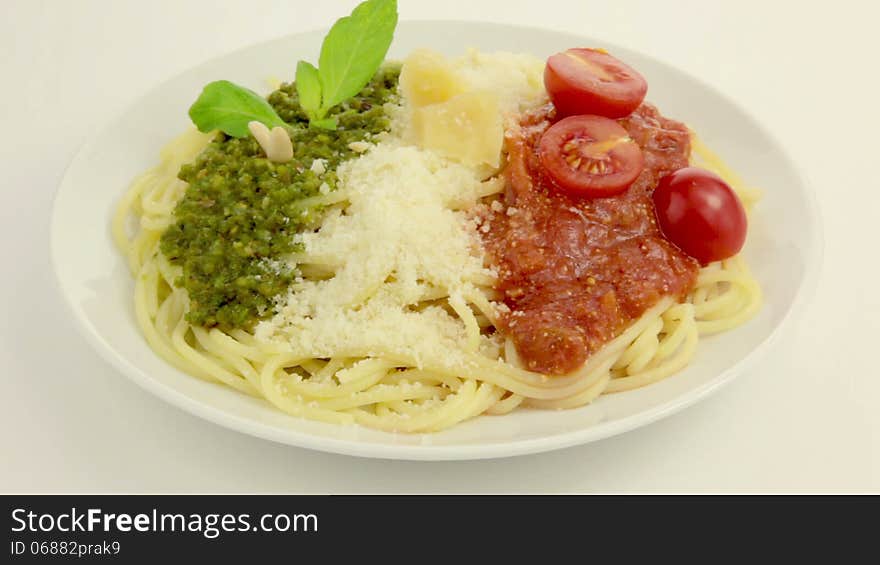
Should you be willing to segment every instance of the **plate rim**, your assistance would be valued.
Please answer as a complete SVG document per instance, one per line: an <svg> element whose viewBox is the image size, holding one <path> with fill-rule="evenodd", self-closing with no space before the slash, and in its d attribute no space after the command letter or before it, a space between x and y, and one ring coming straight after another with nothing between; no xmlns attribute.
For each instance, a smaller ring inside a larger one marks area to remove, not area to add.
<svg viewBox="0 0 880 565"><path fill-rule="evenodd" d="M365 442L317 435L292 428L285 430L231 413L192 398L152 378L111 347L72 299L59 267L59 198L69 183L69 173L98 142L114 123L121 119L146 98L166 85L199 67L219 61L237 52L296 37L326 31L327 27L309 29L240 46L196 63L160 81L130 101L91 132L67 164L53 196L50 217L50 258L55 286L69 314L76 320L75 327L104 361L142 388L175 407L226 429L278 443L321 452L368 458L422 461L446 461L491 459L541 453L594 442L645 426L676 413L704 399L728 384L737 376L749 370L777 344L782 336L803 314L806 304L815 293L825 252L824 225L815 189L772 130L767 129L737 101L697 76L642 51L603 40L598 41L577 33L536 26L473 20L439 19L401 20L399 25L464 26L493 27L497 30L560 34L623 50L633 51L659 65L672 68L747 116L781 155L803 193L806 213L813 227L806 250L804 275L798 282L792 301L774 328L752 351L701 385L649 409L588 427L546 436L503 442L437 445L428 443L419 445ZM104 230L109 230L109 219Z"/></svg>

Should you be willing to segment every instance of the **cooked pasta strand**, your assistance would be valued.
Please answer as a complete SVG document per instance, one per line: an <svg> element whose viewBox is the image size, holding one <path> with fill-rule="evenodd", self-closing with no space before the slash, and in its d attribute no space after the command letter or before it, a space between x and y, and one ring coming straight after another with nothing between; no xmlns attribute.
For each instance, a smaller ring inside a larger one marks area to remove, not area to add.
<svg viewBox="0 0 880 565"><path fill-rule="evenodd" d="M691 360L701 335L726 330L747 321L760 308L761 290L741 256L702 268L696 286L683 304L665 298L590 358L582 368L569 375L551 378L522 369L513 342L499 340L495 328L499 322L498 295L493 289L494 279L484 274L475 275L466 290L453 291L437 281L422 281L413 312L439 307L454 313L463 335L464 361L437 355L430 359L418 358L408 352L383 347L338 349L331 358L303 347L260 338L251 331L237 329L226 332L191 325L186 317L189 306L186 292L173 286L181 272L164 258L159 249L160 234L173 220L173 209L186 187L176 178L177 170L205 147L211 137L193 130L179 137L163 150L161 164L137 178L120 202L112 221L112 234L135 276L134 314L147 342L159 355L184 372L264 399L289 415L338 424L358 424L393 432L424 433L442 430L481 414L506 415L522 405L553 410L586 405L602 394L624 391L653 383L681 369ZM305 280L329 280L346 262L345 256L301 254L294 257ZM747 187L695 137L694 150L701 164L727 177L750 208L760 192ZM374 283L352 299L353 304L360 304L396 280L394 273L376 272ZM343 190L299 203L303 206L341 204L351 197ZM502 191L502 182L481 182L476 197L488 197Z"/></svg>

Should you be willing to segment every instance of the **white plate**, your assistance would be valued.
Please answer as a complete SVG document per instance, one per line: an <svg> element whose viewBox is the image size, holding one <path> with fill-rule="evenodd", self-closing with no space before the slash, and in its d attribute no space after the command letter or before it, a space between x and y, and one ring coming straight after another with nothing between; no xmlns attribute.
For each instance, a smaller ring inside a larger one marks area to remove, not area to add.
<svg viewBox="0 0 880 565"><path fill-rule="evenodd" d="M216 59L181 74L149 92L82 148L71 164L56 195L52 221L52 256L60 287L82 331L104 357L138 384L174 405L223 426L263 438L312 449L370 457L412 459L464 459L491 458L544 451L589 442L645 425L706 397L756 361L791 318L815 280L821 257L821 227L814 199L781 147L748 113L702 82L643 54L564 33L494 24L454 22L401 22L390 55L399 59L415 47L430 47L454 56L470 46L486 50L529 52L542 57L572 46L603 46L644 74L650 84L648 99L657 104L665 115L687 122L750 183L767 189L753 216L745 253L765 293L765 304L756 319L733 331L701 340L698 352L690 367L661 382L632 392L604 396L587 407L566 411L523 410L501 417L482 417L432 435L391 434L353 426L342 427L289 417L267 403L181 373L156 356L143 340L133 316L131 277L112 243L109 227L112 210L134 176L157 162L159 148L188 126L187 110L205 84L222 77L266 93L266 77L292 78L297 59L316 60L324 32L305 33L256 45Z"/></svg>

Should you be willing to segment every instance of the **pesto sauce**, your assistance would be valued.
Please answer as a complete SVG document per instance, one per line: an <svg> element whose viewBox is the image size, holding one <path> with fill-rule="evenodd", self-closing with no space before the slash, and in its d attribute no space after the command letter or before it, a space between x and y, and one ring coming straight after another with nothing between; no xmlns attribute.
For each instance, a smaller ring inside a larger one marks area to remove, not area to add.
<svg viewBox="0 0 880 565"><path fill-rule="evenodd" d="M193 162L182 166L178 176L189 184L184 195L173 211L174 221L160 238L160 250L171 263L182 267L182 275L174 284L187 290L190 300L190 309L185 318L194 325L219 328L225 331L236 328L250 329L257 320L275 314L274 298L285 292L298 273L286 263L286 256L298 250L293 241L293 235L320 220L321 207L306 207L299 204L302 199L319 195L324 182L332 192L337 186L336 167L356 155L349 143L369 140L374 135L388 130L391 124L382 104L396 100L399 66L389 66L380 69L370 83L356 96L331 110L328 116L338 118L338 128L333 131L309 128L308 119L299 104L294 83L285 84L268 96L268 101L287 125L294 149L294 158L286 163L269 162L254 137L232 138L221 133ZM325 172L319 176L311 170L314 159L325 159Z"/></svg>

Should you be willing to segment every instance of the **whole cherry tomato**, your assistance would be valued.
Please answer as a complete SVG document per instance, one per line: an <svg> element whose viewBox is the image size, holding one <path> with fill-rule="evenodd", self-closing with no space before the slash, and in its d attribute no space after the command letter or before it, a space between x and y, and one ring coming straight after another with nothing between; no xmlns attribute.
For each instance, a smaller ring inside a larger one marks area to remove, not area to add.
<svg viewBox="0 0 880 565"><path fill-rule="evenodd" d="M738 253L744 245L747 229L747 219L745 210L736 194L726 182L712 172L694 167L687 167L675 171L661 178L653 196L658 223L664 235L681 250L704 264L728 258Z"/></svg>

